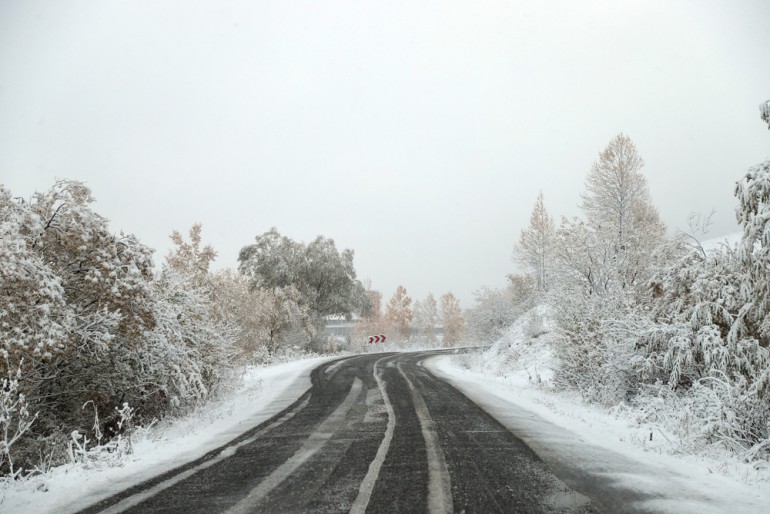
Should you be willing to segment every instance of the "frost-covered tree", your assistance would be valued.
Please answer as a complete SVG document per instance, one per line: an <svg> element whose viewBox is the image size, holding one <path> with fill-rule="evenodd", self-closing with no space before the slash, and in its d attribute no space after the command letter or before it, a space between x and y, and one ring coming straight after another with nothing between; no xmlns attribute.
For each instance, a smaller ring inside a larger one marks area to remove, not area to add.
<svg viewBox="0 0 770 514"><path fill-rule="evenodd" d="M18 207L25 210L27 223L16 236L17 245L23 240L26 249L38 257L25 262L25 267L44 262L47 279L42 288L30 293L41 298L59 298L43 310L51 314L55 311L58 325L68 327L54 339L50 339L38 351L32 350L30 365L49 378L43 397L49 404L69 395L69 384L76 384L87 371L79 366L76 358L96 356L114 346L140 337L144 330L151 329L154 325L150 284L152 273L151 251L132 236L114 235L109 232L106 220L91 210L90 205L94 200L89 190L83 184L72 181L59 181L47 192L35 194L29 202L19 202ZM36 301L24 302L29 306L37 305Z"/></svg>
<svg viewBox="0 0 770 514"><path fill-rule="evenodd" d="M133 236L109 232L107 220L92 210L93 198L89 189L80 182L61 180L48 191L35 193L29 200L16 199L4 188L0 188L0 313L0 370L5 377L10 369L18 369L13 387L17 394L38 416L14 444L22 468L53 447L63 451L64 441L74 429L83 434L94 427L94 411L98 414L97 430L108 438L116 435L116 408L127 403L136 411L136 421L149 420L208 397L227 377L231 361L232 322L215 317L210 292L194 282L189 271L166 267L155 277L151 259L152 251ZM94 409L87 412L81 408L87 403Z"/></svg>
<svg viewBox="0 0 770 514"><path fill-rule="evenodd" d="M650 319L639 317L632 332L638 336L637 346L644 357L639 376L648 381L662 380L689 404L694 405L693 418L702 426L697 436L708 444L717 442L742 453L745 459L766 458L770 444L770 325L768 321L770 266L770 160L751 168L736 186L735 193L739 203L736 214L743 231L742 242L735 247L726 245L706 253L699 247L664 268L652 281L653 301L648 304Z"/></svg>
<svg viewBox="0 0 770 514"><path fill-rule="evenodd" d="M93 400L105 405L117 400L124 393L113 385L110 377L120 374L133 375L124 360L112 358L120 348L134 348L145 332L155 327L151 283L152 277L151 251L133 236L115 235L108 230L107 221L91 209L93 198L89 189L78 181L59 181L48 191L35 193L29 200L14 199L5 188L0 194L0 287L4 294L0 296L0 351L3 357L0 362L4 376L9 367L21 366L18 388L40 416L25 436L22 450L34 454L33 442L37 437L47 439L67 428L79 427L83 421L80 408L85 401Z"/></svg>
<svg viewBox="0 0 770 514"><path fill-rule="evenodd" d="M280 347L288 345L301 345L312 339L316 329L313 324L307 306L301 303L301 295L297 289L292 286L287 287L261 290L258 294L260 296L262 324L265 328L265 334L264 345L270 355Z"/></svg>
<svg viewBox="0 0 770 514"><path fill-rule="evenodd" d="M422 301L415 301L413 311L413 324L414 330L419 336L424 341L431 344L436 342L436 326L439 322L438 309L437 303L432 293L429 293L427 297Z"/></svg>
<svg viewBox="0 0 770 514"><path fill-rule="evenodd" d="M581 208L590 224L595 227L606 227L608 235L619 250L624 247L633 229L633 215L638 206L650 202L646 180L641 171L644 164L632 140L622 133L612 139L593 164L586 178L584 191L581 195Z"/></svg>
<svg viewBox="0 0 770 514"><path fill-rule="evenodd" d="M212 274L210 280L215 316L220 319L227 320L236 327L235 340L233 344L238 361L252 363L256 355L261 355L268 339L268 330L265 322L266 314L265 290L253 288L248 278L230 269L225 269Z"/></svg>
<svg viewBox="0 0 770 514"><path fill-rule="evenodd" d="M440 305L440 317L443 327L443 342L444 346L453 346L460 342L465 332L465 323L459 300L450 292L441 296Z"/></svg>
<svg viewBox="0 0 770 514"><path fill-rule="evenodd" d="M770 100L762 103L760 106L761 119L767 124L770 130Z"/></svg>
<svg viewBox="0 0 770 514"><path fill-rule="evenodd" d="M372 290L370 281L367 281L367 285L365 287L366 291L365 293L368 299L368 308L362 311L362 317L365 319L380 320L382 317L382 311L381 307L382 299L382 294L380 291Z"/></svg>
<svg viewBox="0 0 770 514"><path fill-rule="evenodd" d="M645 258L664 240L665 228L659 218L657 210L651 203L646 179L641 172L644 163L631 139L619 133L600 154L587 175L584 192L581 196L581 208L585 215L587 224L603 243L595 260L610 258L616 271L616 278L624 288L635 284L647 278L645 274L648 267ZM608 248L611 254L606 256Z"/></svg>
<svg viewBox="0 0 770 514"><path fill-rule="evenodd" d="M476 341L482 343L491 343L500 338L511 325L523 312L522 305L515 300L513 287L501 289L492 289L485 287L475 293L475 305L466 311L467 326L469 335Z"/></svg>
<svg viewBox="0 0 770 514"><path fill-rule="evenodd" d="M541 291L547 291L551 277L555 228L553 220L545 208L543 194L540 190L531 216L529 226L521 232L519 240L514 248L514 260L532 270L534 276L537 289Z"/></svg>
<svg viewBox="0 0 770 514"><path fill-rule="evenodd" d="M524 306L524 308L528 308L534 305L533 302L536 291L535 283L532 277L527 274L508 274L506 278L507 278L509 285L509 289L512 299L515 304Z"/></svg>
<svg viewBox="0 0 770 514"><path fill-rule="evenodd" d="M366 295L369 300L371 308L364 312L359 322L355 324L353 339L364 347L368 346L368 338L373 335L386 334L388 331L388 324L383 315L381 307L382 301L382 292L372 289L371 282L367 279L366 286Z"/></svg>
<svg viewBox="0 0 770 514"><path fill-rule="evenodd" d="M563 219L555 237L555 279L559 286L552 289L549 299L557 327L554 333L555 351L559 368L554 380L557 385L578 389L587 399L609 405L635 394L637 381L633 331L626 330L637 309L644 312L644 306L635 303L649 289L648 281L660 263L665 261L668 254L661 250L666 242L665 229L650 199L645 177L641 173L643 162L630 138L620 133L602 152L587 175L585 192L581 196L581 208L585 218Z"/></svg>
<svg viewBox="0 0 770 514"><path fill-rule="evenodd" d="M256 237L256 243L242 248L239 255L239 270L252 281L253 286L269 290L275 290L292 287L299 292L298 304L307 307L316 327L321 328L325 316L334 315L350 316L356 311L365 313L371 306L363 286L357 278L353 263L354 252L348 249L338 252L333 240L319 236L308 244L293 241L274 229Z"/></svg>
<svg viewBox="0 0 770 514"><path fill-rule="evenodd" d="M411 333L411 324L413 317L412 300L403 286L399 285L391 298L386 305L385 318L386 323L402 342L408 341Z"/></svg>
<svg viewBox="0 0 770 514"><path fill-rule="evenodd" d="M764 347L770 347L770 159L751 168L741 181L737 183L735 193L740 203L736 212L738 221L744 231L739 249L741 261L751 282L741 290L746 306L740 317L741 321L749 326L748 330L756 336Z"/></svg>
<svg viewBox="0 0 770 514"><path fill-rule="evenodd" d="M613 286L614 266L614 252L611 242L603 238L594 228L577 218L570 220L562 217L562 223L556 234L557 243L555 249L555 255L558 261L555 271L558 275L559 286L580 295L604 294Z"/></svg>
<svg viewBox="0 0 770 514"><path fill-rule="evenodd" d="M140 351L132 352L130 348L122 348L129 353L125 358L135 370L143 370L124 386L128 391L135 391L132 404L147 411L151 408L157 415L169 407L183 407L204 399L225 382L233 365L234 344L237 329L235 325L212 316L212 301L208 289L192 284L189 275L165 265L152 283L155 302L155 328L146 334Z"/></svg>
<svg viewBox="0 0 770 514"><path fill-rule="evenodd" d="M50 191L33 195L28 208L37 221L33 231L24 234L28 245L35 249L54 274L59 277L74 324L69 334L69 345L95 351L106 348L114 337L134 337L153 325L149 283L152 278L152 251L131 235L114 235L109 231L107 220L94 212L89 206L94 200L89 189L81 183L73 181L58 181Z"/></svg>
<svg viewBox="0 0 770 514"><path fill-rule="evenodd" d="M7 371L5 367L8 360L16 364L25 356L37 359L50 358L54 354L65 350L69 339L69 334L74 325L71 312L67 305L64 288L61 279L47 263L34 244L43 229L42 220L31 211L28 203L13 200L10 191L0 186L0 287L2 291L0 298L0 367L0 376L5 376Z"/></svg>
<svg viewBox="0 0 770 514"><path fill-rule="evenodd" d="M185 241L181 233L175 230L171 234L170 238L174 246L166 257L166 263L171 267L190 276L198 285L203 285L209 276L209 269L212 262L216 259L217 253L209 243L201 248L202 238L201 234L203 226L199 223L195 223L191 228L189 232L189 242Z"/></svg>

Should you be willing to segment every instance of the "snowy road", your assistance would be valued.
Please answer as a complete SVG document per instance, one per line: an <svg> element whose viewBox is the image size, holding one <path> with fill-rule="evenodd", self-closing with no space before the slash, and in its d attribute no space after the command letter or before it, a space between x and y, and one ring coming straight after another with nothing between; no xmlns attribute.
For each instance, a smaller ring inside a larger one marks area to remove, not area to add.
<svg viewBox="0 0 770 514"><path fill-rule="evenodd" d="M219 449L195 461L103 501L82 512L341 512L595 512L588 498L567 487L524 443L460 392L422 367L421 360L441 352L361 355L323 364L312 373L312 388L286 410Z"/></svg>

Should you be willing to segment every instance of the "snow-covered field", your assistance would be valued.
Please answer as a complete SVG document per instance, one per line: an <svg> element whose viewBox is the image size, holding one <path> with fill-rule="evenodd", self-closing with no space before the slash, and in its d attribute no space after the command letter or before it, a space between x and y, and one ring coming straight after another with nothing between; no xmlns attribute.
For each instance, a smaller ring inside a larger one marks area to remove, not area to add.
<svg viewBox="0 0 770 514"><path fill-rule="evenodd" d="M60 466L52 469L49 473L27 480L0 485L0 513L55 513L74 512L126 488L197 458L225 444L247 430L263 422L292 403L310 387L310 373L312 369L335 357L319 357L259 368L253 368L244 373L240 387L226 398L208 404L197 412L167 425L160 425L135 435L134 451L118 466L94 463L87 467L80 463Z"/></svg>
<svg viewBox="0 0 770 514"><path fill-rule="evenodd" d="M547 309L541 306L521 318L502 339L483 353L436 357L423 362L437 376L445 378L525 441L568 483L595 484L597 493L608 486L615 493L604 499L606 508L614 510L631 501L639 508L656 512L765 512L770 504L770 474L766 463L744 464L727 451L709 448L697 453L687 450L660 425L645 422L633 407L609 409L585 403L577 393L557 391L552 388L553 361L547 335L532 337L548 327Z"/></svg>

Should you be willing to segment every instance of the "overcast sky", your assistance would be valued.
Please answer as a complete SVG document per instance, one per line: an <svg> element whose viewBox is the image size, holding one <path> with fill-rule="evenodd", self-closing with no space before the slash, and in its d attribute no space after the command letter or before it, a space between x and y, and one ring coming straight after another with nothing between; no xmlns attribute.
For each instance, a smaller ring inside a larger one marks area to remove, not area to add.
<svg viewBox="0 0 770 514"><path fill-rule="evenodd" d="M131 232L157 251L156 262L169 251L168 233L202 222L204 238L219 251L218 267L235 266L239 249L273 226L293 239L307 241L320 234L333 238L339 248L354 248L358 273L388 298L400 283L417 299L452 290L467 308L479 286L501 287L514 268L510 252L529 216L540 188L553 217L575 215L585 175L601 149L620 131L630 135L642 154L653 200L669 227L685 227L689 212L717 210L712 236L735 232L733 186L748 167L770 157L770 133L759 118L758 104L770 98L770 3L766 1L431 1L219 1L62 1L0 0L0 181L22 198L51 187L56 177L86 181L98 200L95 209L110 220L113 230Z"/></svg>

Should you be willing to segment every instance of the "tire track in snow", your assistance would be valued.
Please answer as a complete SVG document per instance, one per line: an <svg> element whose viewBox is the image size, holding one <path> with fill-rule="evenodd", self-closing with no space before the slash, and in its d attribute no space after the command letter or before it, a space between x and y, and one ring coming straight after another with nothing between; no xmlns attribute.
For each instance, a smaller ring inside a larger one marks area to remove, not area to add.
<svg viewBox="0 0 770 514"><path fill-rule="evenodd" d="M395 413L392 404L391 404L383 381L378 369L379 363L391 357L386 357L375 362L373 369L373 374L378 386L384 401L388 417L386 429L383 439L378 449L377 453L360 485L359 492L350 510L351 513L357 514L365 512L370 500L373 489L379 475L382 466L391 444L396 423Z"/></svg>
<svg viewBox="0 0 770 514"><path fill-rule="evenodd" d="M269 475L243 499L226 511L226 514L237 514L254 512L258 503L303 464L324 447L345 421L346 416L359 396L363 388L363 382L356 377L346 398L317 428L300 448L285 462Z"/></svg>
<svg viewBox="0 0 770 514"><path fill-rule="evenodd" d="M409 387L422 432L426 447L428 464L428 511L432 513L449 513L454 512L450 478L444 453L440 446L434 424L424 399L404 372L400 362L395 365Z"/></svg>
<svg viewBox="0 0 770 514"><path fill-rule="evenodd" d="M186 470L146 490L131 496L101 511L102 514L117 514L134 507L152 497L203 470L208 468L233 455L240 447L251 444L264 434L288 421L307 406L310 400L310 394L306 399L294 409L272 423L260 430L252 436L237 443L226 447L219 454L195 467Z"/></svg>

